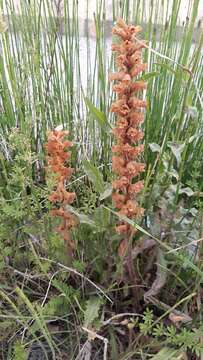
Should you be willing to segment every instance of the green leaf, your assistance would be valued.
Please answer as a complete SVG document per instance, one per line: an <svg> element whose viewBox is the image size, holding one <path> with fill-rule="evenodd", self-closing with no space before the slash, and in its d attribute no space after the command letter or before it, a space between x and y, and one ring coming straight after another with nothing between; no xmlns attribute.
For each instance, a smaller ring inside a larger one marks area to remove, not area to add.
<svg viewBox="0 0 203 360"><path fill-rule="evenodd" d="M175 75L177 74L175 70L170 66L164 63L155 63L153 64L159 66L165 70L169 71Z"/></svg>
<svg viewBox="0 0 203 360"><path fill-rule="evenodd" d="M176 142L169 142L167 143L168 147L169 147L176 158L177 162L178 167L179 166L181 161L181 156L183 149L184 151L185 143L179 144Z"/></svg>
<svg viewBox="0 0 203 360"><path fill-rule="evenodd" d="M166 347L162 349L161 349L158 354L157 354L150 359L153 360L173 360L177 359L177 356L181 355L181 354L180 350L171 349Z"/></svg>
<svg viewBox="0 0 203 360"><path fill-rule="evenodd" d="M22 290L22 289L17 286L15 290L17 295L19 296L19 299L23 301L33 318L43 335L47 342L52 352L52 355L55 356L55 351L52 340L47 327L45 320L42 315L42 313L43 309L39 306L34 306L34 303L31 302ZM41 310L41 314L40 312Z"/></svg>
<svg viewBox="0 0 203 360"><path fill-rule="evenodd" d="M181 261L182 265L184 262L188 267L192 269L203 279L203 273L198 266L195 265L188 257L178 253L177 251L173 249L168 245L164 242L158 238L151 234L142 227L137 224L133 221L127 217L118 213L111 209L103 205L102 206L107 209L116 216L120 219L126 222L137 229L138 230L142 233L157 241L157 243L161 245L163 248L169 252L173 252L174 256Z"/></svg>
<svg viewBox="0 0 203 360"><path fill-rule="evenodd" d="M160 75L160 73L155 71L151 72L149 72L140 77L139 80L147 81L152 78Z"/></svg>
<svg viewBox="0 0 203 360"><path fill-rule="evenodd" d="M54 316L64 316L70 309L70 303L66 297L64 296L53 296L45 305L43 309L42 310L42 315L45 316L47 315L51 317ZM32 326L32 328L35 332L38 331L39 331L39 327L37 323L35 322Z"/></svg>
<svg viewBox="0 0 203 360"><path fill-rule="evenodd" d="M110 339L111 352L111 356L112 360L116 360L119 359L119 348L118 344L116 340L115 330L113 328L109 327Z"/></svg>
<svg viewBox="0 0 203 360"><path fill-rule="evenodd" d="M102 303L101 299L98 297L93 297L89 299L86 304L86 308L84 316L84 327L88 327L93 325L93 322L97 319L98 319L100 307L101 307Z"/></svg>
<svg viewBox="0 0 203 360"><path fill-rule="evenodd" d="M28 354L23 345L23 344L18 341L17 341L14 346L14 353L13 360L27 360Z"/></svg>
<svg viewBox="0 0 203 360"><path fill-rule="evenodd" d="M188 115L193 119L197 118L198 116L198 112L197 107L193 106L187 106L184 110L184 112Z"/></svg>
<svg viewBox="0 0 203 360"><path fill-rule="evenodd" d="M196 139L198 139L203 136L203 133L199 133L201 134L194 135L190 137L188 143L190 144L191 143Z"/></svg>
<svg viewBox="0 0 203 360"><path fill-rule="evenodd" d="M161 149L160 145L159 145L156 143L149 143L149 146L152 152L156 152L160 153Z"/></svg>
<svg viewBox="0 0 203 360"><path fill-rule="evenodd" d="M111 184L108 184L104 186L106 187L104 191L104 192L100 194L99 200L101 201L109 197L110 195L111 197L112 191L113 189Z"/></svg>
<svg viewBox="0 0 203 360"><path fill-rule="evenodd" d="M102 207L99 207L95 209L94 214L94 220L97 225L99 231L106 231L110 223L110 214L108 210Z"/></svg>
<svg viewBox="0 0 203 360"><path fill-rule="evenodd" d="M85 100L86 105L88 108L90 112L98 122L102 129L105 129L103 130L107 131L107 128L111 127L111 126L107 120L106 115L101 111L94 106L90 100L86 97Z"/></svg>
<svg viewBox="0 0 203 360"><path fill-rule="evenodd" d="M92 162L88 161L89 160L84 160L83 163L84 170L89 179L91 180L94 185L96 191L100 193L101 193L104 191L105 185L103 180L103 176L102 175L98 169L98 168L93 165Z"/></svg>
<svg viewBox="0 0 203 360"><path fill-rule="evenodd" d="M177 171L173 168L169 171L168 170L168 175L171 175L169 176L176 178L174 179L179 180L179 175Z"/></svg>
<svg viewBox="0 0 203 360"><path fill-rule="evenodd" d="M195 193L194 192L190 187L184 187L186 188L182 188L179 190L179 194L183 194L183 193L190 197L191 196Z"/></svg>
<svg viewBox="0 0 203 360"><path fill-rule="evenodd" d="M93 227L97 227L96 223L92 220L91 219L88 215L79 213L79 212L75 210L72 206L68 205L66 205L67 212L68 211L69 211L73 214L77 216L81 224L82 223L87 224Z"/></svg>

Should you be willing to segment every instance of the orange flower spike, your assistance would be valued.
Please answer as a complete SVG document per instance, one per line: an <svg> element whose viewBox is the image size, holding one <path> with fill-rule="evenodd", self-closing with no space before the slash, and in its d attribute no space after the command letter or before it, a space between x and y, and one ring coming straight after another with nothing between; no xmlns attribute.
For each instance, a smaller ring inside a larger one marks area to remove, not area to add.
<svg viewBox="0 0 203 360"><path fill-rule="evenodd" d="M46 151L47 155L46 158L48 165L46 168L47 175L54 174L55 185L55 189L49 197L49 199L52 203L60 205L60 208L55 208L51 210L51 215L54 216L60 217L62 221L60 225L56 230L63 238L67 248L69 254L72 254L73 244L70 238L70 230L76 223L74 216L66 210L66 205L72 203L75 199L76 195L72 192L68 192L65 187L65 182L69 179L73 172L72 168L68 167L67 162L70 159L71 155L68 150L73 144L69 141L63 139L69 133L66 131L60 131L54 130L48 133L48 140L45 146Z"/></svg>
<svg viewBox="0 0 203 360"><path fill-rule="evenodd" d="M112 160L112 169L117 175L117 179L112 182L113 190L112 199L115 206L121 215L125 215L131 219L143 215L144 211L135 200L136 195L143 189L143 181L135 181L145 169L145 164L138 162L138 156L144 151L144 145L140 143L144 135L140 128L140 124L144 121L144 115L141 109L147 107L146 101L140 98L140 94L146 87L146 83L141 80L137 80L136 77L147 68L147 64L142 63L142 49L146 47L146 43L136 39L136 35L142 30L140 26L135 26L127 25L122 19L118 19L116 24L112 31L112 33L120 38L120 44L112 44L112 51L116 51L116 56L115 63L119 71L109 75L109 79L117 82L113 86L113 90L117 95L117 100L111 106L111 110L117 117L115 126L113 133L116 143L112 148L113 155ZM122 221L116 227L117 233L125 233L129 235L133 230L129 224Z"/></svg>

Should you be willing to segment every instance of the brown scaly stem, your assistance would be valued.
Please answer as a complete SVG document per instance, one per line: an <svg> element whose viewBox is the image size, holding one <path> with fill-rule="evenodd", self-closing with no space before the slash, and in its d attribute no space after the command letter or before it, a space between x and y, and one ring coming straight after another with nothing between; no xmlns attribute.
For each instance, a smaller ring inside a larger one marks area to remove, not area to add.
<svg viewBox="0 0 203 360"><path fill-rule="evenodd" d="M117 23L113 28L112 33L120 37L120 44L112 44L112 51L117 52L115 61L118 71L110 75L110 80L117 82L113 87L113 91L117 93L117 98L111 107L111 111L116 114L116 125L113 131L116 142L112 149L114 154L112 158L112 168L118 177L112 182L113 190L112 199L114 204L120 215L124 215L130 219L138 218L143 215L144 209L138 206L137 195L143 187L143 183L140 179L140 174L145 168L145 164L138 161L138 157L142 154L144 147L140 142L144 135L140 128L140 124L144 121L144 116L142 109L146 107L146 102L140 99L140 94L146 87L145 82L137 79L137 76L146 69L147 65L141 62L142 50L146 45L144 42L137 41L135 36L142 30L139 26L135 26L127 25L122 19L118 19ZM125 253L127 260L127 269L131 283L135 285L134 292L135 302L138 307L139 301L139 294L138 289L139 277L133 263L132 254L132 246L133 236L137 230L124 221L120 221L116 227L116 231L124 236L119 248L119 255L123 256Z"/></svg>
<svg viewBox="0 0 203 360"><path fill-rule="evenodd" d="M139 287L137 286L139 283L139 277L135 268L132 256L132 238L131 240L127 239L127 240L129 243L128 250L127 248L126 262L126 266L129 277L130 283L134 285L132 288L133 298L134 305L136 309L136 311L139 311L139 306L140 308L139 302L140 298Z"/></svg>

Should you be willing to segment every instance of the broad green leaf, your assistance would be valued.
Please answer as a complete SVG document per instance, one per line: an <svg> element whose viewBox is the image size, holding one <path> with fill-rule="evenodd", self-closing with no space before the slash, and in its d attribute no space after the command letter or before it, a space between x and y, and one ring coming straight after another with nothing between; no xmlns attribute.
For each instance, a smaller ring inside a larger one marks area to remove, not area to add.
<svg viewBox="0 0 203 360"><path fill-rule="evenodd" d="M101 127L102 128L107 131L107 128L111 128L111 126L107 120L106 115L100 110L94 106L90 100L86 97L85 100L86 105L88 108L91 114L94 115L95 119L96 119Z"/></svg>
<svg viewBox="0 0 203 360"><path fill-rule="evenodd" d="M198 214L198 210L196 208L192 208L188 211L193 215L191 216L197 216ZM194 230L195 230L195 229L194 228Z"/></svg>
<svg viewBox="0 0 203 360"><path fill-rule="evenodd" d="M185 111L185 113L191 117L193 119L197 118L198 116L198 112L197 107L193 106L187 106L184 111Z"/></svg>
<svg viewBox="0 0 203 360"><path fill-rule="evenodd" d="M69 211L73 214L77 216L81 224L82 223L87 224L93 227L97 227L96 223L92 220L91 219L88 215L79 213L79 212L75 210L72 206L68 205L66 205L67 212L68 211Z"/></svg>
<svg viewBox="0 0 203 360"><path fill-rule="evenodd" d="M89 179L91 180L94 185L96 191L100 193L102 193L104 190L105 186L102 175L98 169L98 168L93 165L92 162L88 161L89 160L84 160L83 163L84 170Z"/></svg>
<svg viewBox="0 0 203 360"><path fill-rule="evenodd" d="M98 297L93 297L89 299L86 304L86 308L84 316L84 327L88 327L93 325L93 323L97 318L98 320L99 312L100 308L102 303L100 298Z"/></svg>
<svg viewBox="0 0 203 360"><path fill-rule="evenodd" d="M160 153L161 149L160 145L156 143L149 143L149 146L152 152L156 152Z"/></svg>
<svg viewBox="0 0 203 360"><path fill-rule="evenodd" d="M175 75L177 74L175 70L170 66L164 63L155 63L153 64L159 66L165 70L169 71Z"/></svg>
<svg viewBox="0 0 203 360"><path fill-rule="evenodd" d="M176 158L177 162L178 167L179 166L181 161L181 155L184 149L185 145L185 143L180 144L175 142L169 142L167 143L168 147L169 147Z"/></svg>
<svg viewBox="0 0 203 360"><path fill-rule="evenodd" d="M191 196L195 193L194 192L190 187L184 187L186 188L182 188L179 190L179 194L183 194L183 193L190 197Z"/></svg>
<svg viewBox="0 0 203 360"><path fill-rule="evenodd" d="M158 354L157 354L150 359L152 360L177 360L177 356L180 356L182 352L179 350L169 348L165 347L166 348L161 349ZM179 359L181 360L181 358ZM183 357L182 359L184 359Z"/></svg>
<svg viewBox="0 0 203 360"><path fill-rule="evenodd" d="M168 176L169 174L172 178L173 177L177 180L179 180L179 175L177 171L173 168L168 172Z"/></svg>
<svg viewBox="0 0 203 360"><path fill-rule="evenodd" d="M198 140L199 138L203 137L203 132L201 133L197 134L199 135L194 135L189 138L188 142L189 144L193 142L194 140ZM195 144L194 145L195 147Z"/></svg>
<svg viewBox="0 0 203 360"><path fill-rule="evenodd" d="M108 184L104 186L106 187L103 193L101 193L99 198L101 201L109 197L110 195L111 197L112 191L113 189L111 184Z"/></svg>
<svg viewBox="0 0 203 360"><path fill-rule="evenodd" d="M139 80L147 81L152 78L160 75L160 72L154 71L153 72L149 72L145 74L141 77L140 76Z"/></svg>

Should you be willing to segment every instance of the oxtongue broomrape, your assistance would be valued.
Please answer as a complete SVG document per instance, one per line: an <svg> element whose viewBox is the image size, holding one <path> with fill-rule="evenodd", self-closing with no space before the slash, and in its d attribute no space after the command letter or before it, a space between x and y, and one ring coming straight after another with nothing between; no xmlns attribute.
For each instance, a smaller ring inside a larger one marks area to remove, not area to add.
<svg viewBox="0 0 203 360"><path fill-rule="evenodd" d="M52 216L56 216L61 218L61 224L55 229L62 237L66 246L67 250L69 256L71 256L75 246L70 236L70 229L76 225L76 219L71 213L66 210L66 206L70 204L74 201L76 196L74 192L68 192L66 189L66 183L70 178L73 172L73 170L68 164L71 155L69 149L72 145L71 141L64 139L68 135L68 131L62 131L54 130L48 133L48 140L45 146L47 157L46 155L47 165L46 170L47 176L53 175L54 181L54 189L48 199L54 204L54 208L50 211Z"/></svg>
<svg viewBox="0 0 203 360"><path fill-rule="evenodd" d="M144 114L143 109L146 108L146 102L141 97L142 92L146 87L146 82L136 79L138 75L147 68L147 64L142 63L142 49L146 46L145 42L136 40L136 35L142 30L140 26L127 25L122 19L118 19L116 24L111 32L120 38L120 44L112 44L112 51L116 51L115 63L118 71L109 75L109 79L115 82L113 86L113 90L117 95L116 101L112 103L110 111L116 114L116 121L113 133L115 139L115 143L112 149L113 154L112 159L112 169L117 177L112 183L113 189L112 199L115 207L120 215L124 215L130 219L136 219L144 214L144 209L138 205L137 196L144 186L142 180L140 180L140 175L145 169L145 164L139 160L144 148L141 142L144 135L140 127L141 124L144 120ZM120 256L126 254L130 257L132 242L132 238L136 230L125 221L120 221L116 226L116 231L124 236L120 244L119 251ZM133 267L131 259L129 257L128 267L130 278L137 284L138 278Z"/></svg>

